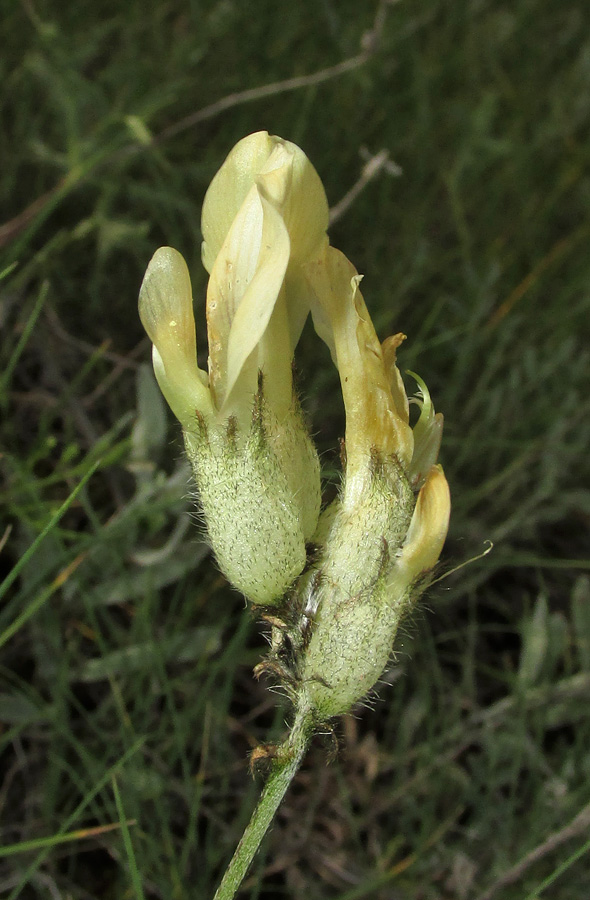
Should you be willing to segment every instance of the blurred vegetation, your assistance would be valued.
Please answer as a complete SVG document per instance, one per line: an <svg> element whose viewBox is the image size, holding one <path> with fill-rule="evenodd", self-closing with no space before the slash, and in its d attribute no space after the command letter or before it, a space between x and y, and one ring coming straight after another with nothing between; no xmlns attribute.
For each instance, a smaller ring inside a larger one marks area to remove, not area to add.
<svg viewBox="0 0 590 900"><path fill-rule="evenodd" d="M165 242L183 251L192 270L203 366L205 273L200 264L200 205L213 174L237 139L262 127L300 144L315 164L334 206L358 180L367 158L387 149L393 162L368 183L331 230L332 239L365 274L363 291L381 337L402 329L408 336L399 363L423 376L447 422L442 457L455 504L440 580L406 631L377 699L338 725L340 752L328 766L330 746L317 739L242 892L245 899L481 900L485 898L587 900L590 880L590 342L590 39L580 3L545 0L400 3L384 5L381 37L372 54L361 50L361 37L374 26L375 4L309 0L283 5L222 0L102 1L22 0L1 5L0 229L0 578L0 723L0 892L4 898L152 898L208 900L249 816L260 788L247 773L247 751L282 732L287 711L250 673L265 646L263 634L219 574L201 538L176 425L158 397L136 308L137 291L152 251ZM334 481L344 415L330 358L306 330L298 358L300 386L330 481ZM347 72L256 98L235 98L191 124L187 118L232 94L327 69L362 53ZM486 549L486 557L451 571Z"/></svg>

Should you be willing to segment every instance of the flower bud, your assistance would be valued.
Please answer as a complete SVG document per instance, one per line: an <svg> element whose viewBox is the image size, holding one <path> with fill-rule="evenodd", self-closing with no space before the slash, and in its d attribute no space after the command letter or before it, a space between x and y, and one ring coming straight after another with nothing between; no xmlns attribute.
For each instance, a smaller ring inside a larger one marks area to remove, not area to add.
<svg viewBox="0 0 590 900"><path fill-rule="evenodd" d="M361 277L346 257L327 243L328 206L321 182L305 155L294 145L261 131L238 142L213 180L204 200L202 261L210 275L207 289L208 373L198 369L190 279L185 262L175 250L161 247L150 263L140 293L140 317L153 343L154 370L164 396L182 424L187 454L192 465L211 544L227 578L258 605L279 605L269 618L274 629L269 667L285 676L285 687L301 710L323 719L344 712L371 690L387 664L399 624L426 585L446 538L450 509L449 488L442 469L436 462L442 436L443 417L435 412L426 384L416 375L420 395L409 400L395 358L405 335L397 333L380 344L359 288ZM292 388L293 353L310 308L317 333L327 343L339 372L346 415L343 480L340 494L320 516L319 462ZM411 404L420 409L416 425L410 426ZM316 554L308 564L306 545L311 542Z"/></svg>
<svg viewBox="0 0 590 900"><path fill-rule="evenodd" d="M193 468L209 536L221 568L231 582L257 604L277 603L307 562L305 545L315 531L320 507L319 462L292 387L292 356L310 307L311 291L303 267L325 250L328 206L319 177L301 150L294 145L260 131L239 142L212 181L203 206L203 261L210 274L207 292L208 374L198 369L190 279L184 259L170 247L158 250L150 263L139 296L140 317L154 345L154 370L163 393L182 426L188 456Z"/></svg>
<svg viewBox="0 0 590 900"><path fill-rule="evenodd" d="M313 567L301 582L299 599L302 616L303 645L299 657L299 704L314 709L319 719L345 712L373 687L388 663L399 624L425 586L430 571L438 559L447 532L450 508L449 489L441 467L434 465L440 441L441 418L436 418L426 387L422 382L421 416L413 432L409 424L409 404L394 355L404 336L398 334L380 346L358 286L360 279L350 262L339 252L329 247L323 259L314 261L307 269L315 294L314 323L330 347L339 370L346 413L345 470L341 496L321 515L315 542L319 548ZM413 489L420 487L417 499Z"/></svg>
<svg viewBox="0 0 590 900"><path fill-rule="evenodd" d="M314 586L307 600L310 638L300 660L301 703L311 706L322 719L343 713L371 690L389 662L399 624L426 585L425 577L438 559L447 531L450 505L448 486L440 467L435 466L421 489L416 504L407 485L389 467L376 465L370 491L348 511L342 503L334 518L325 547L316 564L316 575L308 582Z"/></svg>

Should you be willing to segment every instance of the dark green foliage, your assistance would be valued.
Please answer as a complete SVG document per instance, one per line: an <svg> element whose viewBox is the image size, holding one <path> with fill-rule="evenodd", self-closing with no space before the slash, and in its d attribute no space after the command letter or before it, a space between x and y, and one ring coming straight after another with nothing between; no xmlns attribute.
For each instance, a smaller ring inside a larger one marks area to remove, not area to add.
<svg viewBox="0 0 590 900"><path fill-rule="evenodd" d="M242 893L249 898L473 900L536 847L563 830L590 801L589 525L590 521L590 45L582 3L543 0L398 3L388 8L380 49L366 64L330 81L235 106L166 137L166 129L230 93L318 70L359 53L360 36L372 24L373 4L329 0L292 3L185 2L24 0L1 8L0 258L0 540L0 577L6 577L96 460L97 469L4 593L1 613L0 893L7 898L208 900L235 845L259 791L247 773L247 751L282 734L285 711L250 674L266 645L236 596L224 583L199 536L176 424L165 413L146 368L150 353L135 310L138 288L150 255L163 242L182 251L193 273L201 366L206 366L203 313L205 273L200 264L200 205L210 179L235 141L261 127L301 144L320 174L334 205L360 176L360 149L388 150L404 175L379 174L331 230L332 239L365 275L363 292L381 337L402 329L409 337L399 354L400 367L420 373L447 421L441 456L455 503L441 575L494 543L493 552L435 584L404 636L378 702L338 726L342 753L327 767L328 747L317 740ZM559 840L495 897L587 900L590 871L586 828ZM298 359L299 385L331 481L343 422L335 371L318 341L306 330Z"/></svg>

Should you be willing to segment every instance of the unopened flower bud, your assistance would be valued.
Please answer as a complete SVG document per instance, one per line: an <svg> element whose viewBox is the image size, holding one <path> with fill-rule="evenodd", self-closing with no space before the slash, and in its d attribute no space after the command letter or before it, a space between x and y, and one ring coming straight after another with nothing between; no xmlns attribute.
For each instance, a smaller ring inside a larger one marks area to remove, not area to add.
<svg viewBox="0 0 590 900"><path fill-rule="evenodd" d="M313 709L321 719L344 712L371 690L388 663L399 624L416 600L440 554L448 526L450 503L448 486L441 467L434 465L440 442L441 417L436 418L426 387L422 382L421 416L413 432L409 425L409 403L396 365L395 352L404 337L399 334L380 345L358 287L360 279L350 262L330 247L323 258L307 268L317 303L314 313L315 327L329 345L340 374L346 414L346 462L341 495L321 516L315 541L320 550L311 570L301 582L299 600L301 606L304 636L299 661L299 704Z"/></svg>
<svg viewBox="0 0 590 900"><path fill-rule="evenodd" d="M184 259L174 250L163 247L155 253L146 273L139 298L140 317L154 345L153 355L155 374L166 399L182 425L187 453L192 464L212 547L227 578L257 604L277 603L307 562L305 545L315 531L320 505L319 463L292 387L292 356L310 307L311 292L303 267L324 250L329 209L319 177L301 150L294 145L260 131L239 142L213 180L203 204L203 261L210 275L207 293L207 316L209 355L208 374L198 368L190 279Z"/></svg>
<svg viewBox="0 0 590 900"><path fill-rule="evenodd" d="M359 288L361 277L346 257L327 243L328 205L319 177L300 149L263 131L238 142L213 180L203 204L203 262L210 275L207 292L208 372L198 369L190 279L185 262L174 249L161 248L150 262L140 294L140 317L153 343L154 370L163 393L182 425L187 453L193 468L211 544L226 577L258 605L277 605L269 619L274 630L269 667L285 676L285 687L301 711L321 720L346 711L372 689L387 664L400 623L430 579L446 537L450 510L449 487L437 460L444 418L435 412L428 389L418 376L419 395L409 400L395 358L405 336L397 333L380 344ZM320 514L319 461L292 388L292 356L310 308L316 330L329 347L340 376L346 419L341 494ZM410 425L410 405L420 407L415 426Z"/></svg>

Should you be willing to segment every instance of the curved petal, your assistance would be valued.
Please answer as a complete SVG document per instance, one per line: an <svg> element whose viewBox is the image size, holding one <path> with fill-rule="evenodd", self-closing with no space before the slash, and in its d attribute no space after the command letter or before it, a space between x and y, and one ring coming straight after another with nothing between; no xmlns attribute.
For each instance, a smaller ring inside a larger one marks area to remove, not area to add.
<svg viewBox="0 0 590 900"><path fill-rule="evenodd" d="M275 145L274 139L264 130L247 136L236 144L214 177L208 189L203 203L201 225L203 236L202 255L204 267L210 273L236 216L253 186L256 175L261 171L272 152Z"/></svg>
<svg viewBox="0 0 590 900"><path fill-rule="evenodd" d="M266 194L275 204L283 217L291 242L291 260L299 264L314 256L324 241L329 222L329 208L324 188L319 176L307 157L294 143L272 136L271 140L276 142L273 151L262 170L257 180ZM284 169L288 170L288 179L284 174Z"/></svg>
<svg viewBox="0 0 590 900"><path fill-rule="evenodd" d="M263 131L247 136L235 146L213 180L205 198L202 220L204 264L211 274L207 298L207 318L209 338L209 369L212 395L222 415L235 414L246 418L256 388L259 369L266 375L265 396L279 417L285 414L292 398L291 358L310 307L310 290L302 270L302 262L321 253L327 241L328 206L321 180L305 155L296 145Z"/></svg>
<svg viewBox="0 0 590 900"><path fill-rule="evenodd" d="M190 278L186 264L180 253L169 247L162 247L154 254L146 272L139 294L139 312L142 323L154 346L153 356L155 373L163 393L176 416L185 427L190 427L194 422L196 409L205 416L213 414L206 374L198 369L196 358L196 339Z"/></svg>
<svg viewBox="0 0 590 900"><path fill-rule="evenodd" d="M307 270L320 310L312 310L316 329L329 345L339 370L346 413L346 433L347 477L357 464L366 465L366 457L375 449L386 455L395 454L405 468L412 456L413 442L411 429L396 410L380 344L358 286L361 279L353 265L342 253L329 246L323 259L308 266Z"/></svg>
<svg viewBox="0 0 590 900"><path fill-rule="evenodd" d="M396 362L397 349L406 339L406 335L402 333L398 333L384 340L381 345L386 372L388 376L393 400L396 411L406 424L409 424L409 403L402 377Z"/></svg>
<svg viewBox="0 0 590 900"><path fill-rule="evenodd" d="M396 571L404 576L409 584L433 567L438 560L446 538L450 515L450 490L441 465L434 465L430 470L424 484L419 493L407 536L397 562Z"/></svg>
<svg viewBox="0 0 590 900"><path fill-rule="evenodd" d="M234 147L213 179L204 200L201 223L203 236L202 257L205 268L211 273L215 260L240 209L253 184L257 182L279 210L285 222L292 245L292 258L298 262L306 259L321 242L328 226L329 207L321 179L303 151L293 143L262 131L247 136Z"/></svg>
<svg viewBox="0 0 590 900"><path fill-rule="evenodd" d="M217 406L225 416L230 413L228 401L243 371L245 376L238 392L247 391L254 396L259 368L266 372L270 358L276 357L290 372L291 358L288 330L284 339L285 346L262 347L252 366L244 367L249 356L261 342L278 302L289 259L289 238L281 216L255 185L249 193L230 229L213 267L208 287L207 304L211 381ZM285 328L280 327L273 340L276 344ZM291 400L290 380L286 402Z"/></svg>

